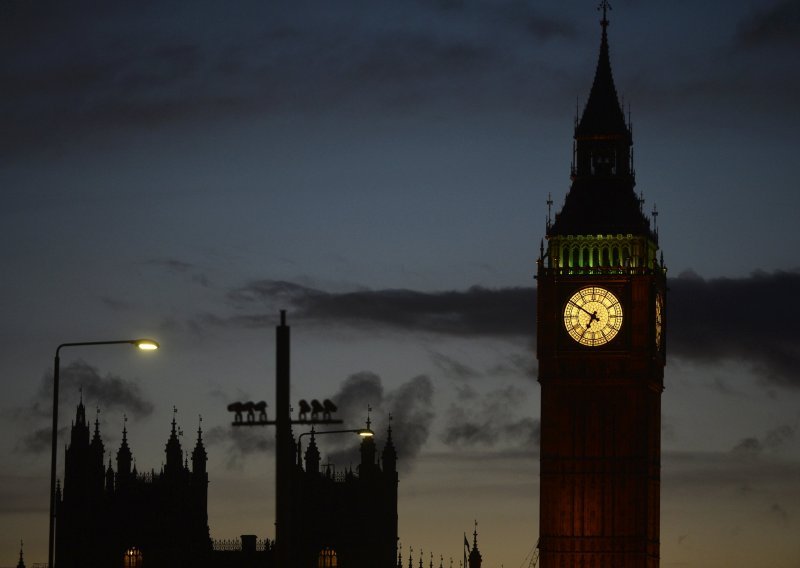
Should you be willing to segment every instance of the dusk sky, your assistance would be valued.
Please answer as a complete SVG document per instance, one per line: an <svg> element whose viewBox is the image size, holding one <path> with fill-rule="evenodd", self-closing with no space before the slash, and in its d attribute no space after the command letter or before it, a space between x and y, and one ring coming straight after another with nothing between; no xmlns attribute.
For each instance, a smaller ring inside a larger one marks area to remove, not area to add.
<svg viewBox="0 0 800 568"><path fill-rule="evenodd" d="M0 233L4 245L0 311L0 566L14 566L22 538L28 563L46 562L53 354L62 342L154 337L163 349L145 355L123 345L62 350L61 422L65 436L82 387L91 420L98 406L106 459L115 458L126 413L129 443L140 472L161 469L174 404L185 451L195 444L199 414L209 455L209 522L213 538L274 537L274 430L233 431L226 405L237 400L274 400L274 327L283 308L292 327L292 400L332 398L347 427L362 427L370 404L380 449L390 413L400 461L399 532L404 554L461 559L462 536L477 521L485 568L523 566L538 537L538 435L540 402L535 353L535 269L551 195L557 212L569 187L573 121L589 92L601 40L595 0L542 3L518 0L74 1L0 0ZM614 81L632 120L637 181L648 213L658 207L657 227L669 275L666 387L663 396L661 566L698 568L796 568L800 563L800 198L797 137L800 130L800 4L796 0L677 2L615 1L608 19ZM356 464L347 437L320 437L320 448L340 470Z"/></svg>

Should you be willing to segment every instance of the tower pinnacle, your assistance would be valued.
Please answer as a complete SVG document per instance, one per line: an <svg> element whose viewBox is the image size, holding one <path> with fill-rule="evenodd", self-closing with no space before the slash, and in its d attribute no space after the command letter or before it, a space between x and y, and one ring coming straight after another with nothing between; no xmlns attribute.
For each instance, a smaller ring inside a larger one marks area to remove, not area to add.
<svg viewBox="0 0 800 568"><path fill-rule="evenodd" d="M607 18L607 11L611 11L612 7L607 0L603 0L598 6L598 11L602 10L603 14L603 17L601 21L601 25L603 26L604 32L607 26L608 26L609 22Z"/></svg>

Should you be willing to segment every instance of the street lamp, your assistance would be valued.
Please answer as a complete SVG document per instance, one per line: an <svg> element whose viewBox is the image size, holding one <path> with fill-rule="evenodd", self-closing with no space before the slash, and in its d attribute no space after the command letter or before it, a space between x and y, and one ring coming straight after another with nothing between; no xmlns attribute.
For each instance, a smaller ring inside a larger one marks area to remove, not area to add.
<svg viewBox="0 0 800 568"><path fill-rule="evenodd" d="M298 465L302 463L301 450L302 445L301 440L303 436L314 435L348 433L353 433L357 434L362 438L370 438L374 436L374 432L370 428L354 429L333 430L321 431L317 432L312 427L311 431L302 433L298 436L297 445L297 461Z"/></svg>
<svg viewBox="0 0 800 568"><path fill-rule="evenodd" d="M124 344L133 345L144 351L151 351L160 348L159 344L155 340L144 338L140 339L105 341L62 343L57 347L54 360L53 393L52 432L50 491L49 547L48 552L48 568L54 568L55 509L55 490L56 478L57 444L58 404L59 386L60 350L65 347Z"/></svg>

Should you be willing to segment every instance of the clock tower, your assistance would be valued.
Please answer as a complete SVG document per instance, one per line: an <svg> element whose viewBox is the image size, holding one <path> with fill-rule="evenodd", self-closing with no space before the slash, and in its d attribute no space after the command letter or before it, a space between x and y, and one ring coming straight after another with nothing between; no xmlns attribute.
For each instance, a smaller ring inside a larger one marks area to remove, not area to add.
<svg viewBox="0 0 800 568"><path fill-rule="evenodd" d="M602 11L600 52L590 95L575 128L570 190L552 222L549 218L538 264L537 352L541 390L540 515L539 551L541 568L656 568L659 564L660 451L660 421L665 359L665 311L666 269L659 254L657 228L643 212L643 199L635 193L631 128L620 107L611 71L607 33L609 4L604 0L599 7Z"/></svg>

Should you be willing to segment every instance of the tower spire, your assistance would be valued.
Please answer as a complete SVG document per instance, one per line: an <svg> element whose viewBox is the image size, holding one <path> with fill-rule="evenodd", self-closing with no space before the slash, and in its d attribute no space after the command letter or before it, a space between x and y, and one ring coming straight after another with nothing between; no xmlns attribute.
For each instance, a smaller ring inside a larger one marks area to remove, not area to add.
<svg viewBox="0 0 800 568"><path fill-rule="evenodd" d="M607 0L603 0L598 6L598 11L602 10L603 16L601 23L602 28L603 26L604 34L609 22L607 16L607 12L611 10L612 7Z"/></svg>

